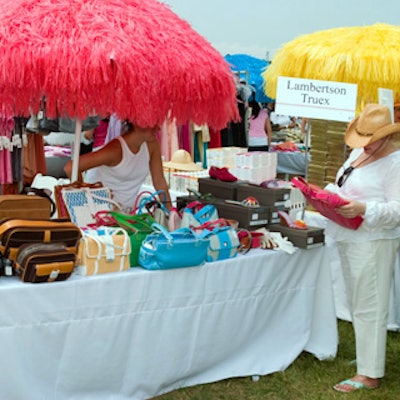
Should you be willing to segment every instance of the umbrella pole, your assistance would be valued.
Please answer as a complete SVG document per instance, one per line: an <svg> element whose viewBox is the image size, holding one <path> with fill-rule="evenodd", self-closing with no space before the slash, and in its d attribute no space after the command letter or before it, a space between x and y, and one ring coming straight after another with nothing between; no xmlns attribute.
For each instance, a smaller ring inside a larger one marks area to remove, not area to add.
<svg viewBox="0 0 400 400"><path fill-rule="evenodd" d="M72 155L73 153L72 164L72 168L71 181L74 182L78 180L78 171L79 159L80 151L81 137L82 123L81 119L76 119L75 127L75 131L74 144Z"/></svg>
<svg viewBox="0 0 400 400"><path fill-rule="evenodd" d="M311 122L309 121L307 125L306 133L305 138L305 180L308 181L308 173L309 161L308 157L309 153L310 137L311 131Z"/></svg>
<svg viewBox="0 0 400 400"><path fill-rule="evenodd" d="M307 125L305 140L305 179L308 183L308 172L309 162L308 158L309 150L310 139L311 129L311 121L309 121ZM304 220L305 216L305 205L304 205L301 216L301 219Z"/></svg>

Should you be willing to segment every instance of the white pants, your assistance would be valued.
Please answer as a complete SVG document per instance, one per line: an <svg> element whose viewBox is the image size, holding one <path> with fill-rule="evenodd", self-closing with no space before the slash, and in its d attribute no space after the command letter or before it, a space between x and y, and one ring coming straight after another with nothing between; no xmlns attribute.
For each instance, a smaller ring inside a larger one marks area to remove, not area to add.
<svg viewBox="0 0 400 400"><path fill-rule="evenodd" d="M357 366L357 373L373 378L380 378L384 376L385 367L388 310L394 266L399 246L400 239L382 239L363 243L347 242L337 242L342 265L346 288L347 299L349 304L355 334Z"/></svg>

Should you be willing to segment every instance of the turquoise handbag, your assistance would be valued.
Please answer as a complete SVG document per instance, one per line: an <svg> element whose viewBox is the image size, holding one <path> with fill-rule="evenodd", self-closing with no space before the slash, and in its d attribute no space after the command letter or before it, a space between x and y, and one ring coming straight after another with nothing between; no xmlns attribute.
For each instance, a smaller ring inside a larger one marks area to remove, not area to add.
<svg viewBox="0 0 400 400"><path fill-rule="evenodd" d="M182 212L182 216L181 227L197 227L207 222L215 221L219 218L217 209L215 205L211 204L204 204L198 201L193 201L184 208Z"/></svg>
<svg viewBox="0 0 400 400"><path fill-rule="evenodd" d="M141 245L139 253L139 265L148 270L156 270L199 266L205 263L207 255L207 251L209 246L209 239L197 237L189 228L182 228L169 233L161 224L153 223L152 228L153 232L145 238Z"/></svg>
<svg viewBox="0 0 400 400"><path fill-rule="evenodd" d="M239 250L240 242L237 230L229 224L228 220L222 218L215 221L211 221L203 224L201 226L192 228L192 229L197 236L201 238L209 238L210 242L208 248L206 261L209 262L227 259L236 257Z"/></svg>

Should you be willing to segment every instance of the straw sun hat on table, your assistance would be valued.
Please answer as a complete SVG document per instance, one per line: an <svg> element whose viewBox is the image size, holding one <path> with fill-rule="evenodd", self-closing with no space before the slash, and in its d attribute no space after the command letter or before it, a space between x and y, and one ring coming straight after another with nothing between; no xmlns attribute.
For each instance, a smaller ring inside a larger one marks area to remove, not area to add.
<svg viewBox="0 0 400 400"><path fill-rule="evenodd" d="M194 172L195 171L200 171L204 169L195 163L193 161L190 153L183 149L178 149L180 150L175 151L172 156L170 162L164 162L163 165L166 168L174 169L178 170Z"/></svg>

